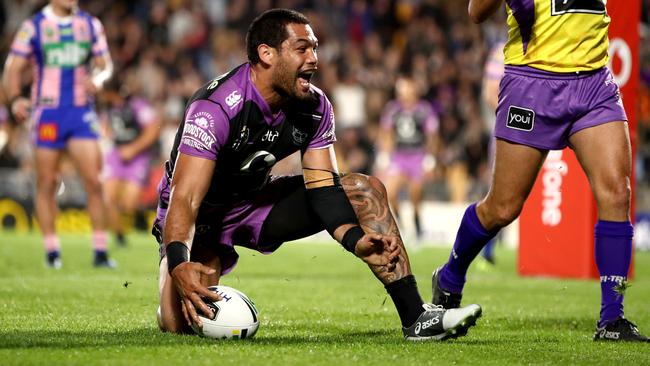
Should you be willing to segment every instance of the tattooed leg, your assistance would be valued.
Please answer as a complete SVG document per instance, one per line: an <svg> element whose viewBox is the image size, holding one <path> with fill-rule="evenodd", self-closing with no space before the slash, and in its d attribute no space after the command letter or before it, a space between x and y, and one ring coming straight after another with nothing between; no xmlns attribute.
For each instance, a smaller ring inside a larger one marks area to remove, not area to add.
<svg viewBox="0 0 650 366"><path fill-rule="evenodd" d="M378 179L374 177L356 173L344 175L341 180L344 189L353 207L363 229L368 233L376 233L395 236L401 249L401 253L396 268L392 271L388 271L386 266L369 266L372 271L379 280L385 285L393 282L411 274L409 259L396 223L391 213L388 202L386 189L382 182Z"/></svg>

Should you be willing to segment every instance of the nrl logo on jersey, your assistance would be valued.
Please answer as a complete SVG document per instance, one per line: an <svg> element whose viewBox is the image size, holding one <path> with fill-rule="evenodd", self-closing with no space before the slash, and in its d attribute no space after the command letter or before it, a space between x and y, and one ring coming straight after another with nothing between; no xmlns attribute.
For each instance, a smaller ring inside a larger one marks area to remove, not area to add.
<svg viewBox="0 0 650 366"><path fill-rule="evenodd" d="M308 133L300 131L294 126L292 126L292 135L293 143L296 145L300 145L304 144L308 136Z"/></svg>

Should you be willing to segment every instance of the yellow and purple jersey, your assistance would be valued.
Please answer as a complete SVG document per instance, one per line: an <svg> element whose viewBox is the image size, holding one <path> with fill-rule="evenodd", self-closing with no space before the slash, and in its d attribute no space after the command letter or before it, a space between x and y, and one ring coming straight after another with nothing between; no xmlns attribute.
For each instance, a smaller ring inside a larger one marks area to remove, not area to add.
<svg viewBox="0 0 650 366"><path fill-rule="evenodd" d="M507 19L509 35L504 51L506 65L527 66L551 72L571 72L597 70L605 66L608 61L608 27L611 22L606 10L606 0L506 0Z"/></svg>
<svg viewBox="0 0 650 366"><path fill-rule="evenodd" d="M49 4L32 17L23 22L11 46L11 55L28 58L33 64L33 72L32 101L35 106L49 108L72 107L79 107L86 106L92 103L92 96L88 94L83 84L90 76L90 62L92 58L108 53L108 47L102 24L98 19L80 10L75 11L72 15L65 17L60 17L54 14Z"/></svg>

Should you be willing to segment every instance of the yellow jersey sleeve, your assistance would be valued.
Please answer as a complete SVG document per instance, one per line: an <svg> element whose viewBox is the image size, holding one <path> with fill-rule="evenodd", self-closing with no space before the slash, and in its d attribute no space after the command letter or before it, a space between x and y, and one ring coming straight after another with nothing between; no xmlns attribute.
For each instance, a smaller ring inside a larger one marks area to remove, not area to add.
<svg viewBox="0 0 650 366"><path fill-rule="evenodd" d="M570 72L595 70L604 67L608 61L608 28L610 20L606 10L606 0L506 0L507 21L509 32L508 40L504 49L505 65L528 66L551 72Z"/></svg>

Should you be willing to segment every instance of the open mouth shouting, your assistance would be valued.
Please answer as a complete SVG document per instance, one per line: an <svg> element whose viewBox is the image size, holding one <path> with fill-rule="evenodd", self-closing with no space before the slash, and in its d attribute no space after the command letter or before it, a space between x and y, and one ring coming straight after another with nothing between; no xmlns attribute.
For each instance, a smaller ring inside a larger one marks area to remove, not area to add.
<svg viewBox="0 0 650 366"><path fill-rule="evenodd" d="M297 75L297 82L300 88L303 92L308 92L310 87L310 81L316 70L317 69L310 69L299 72Z"/></svg>

